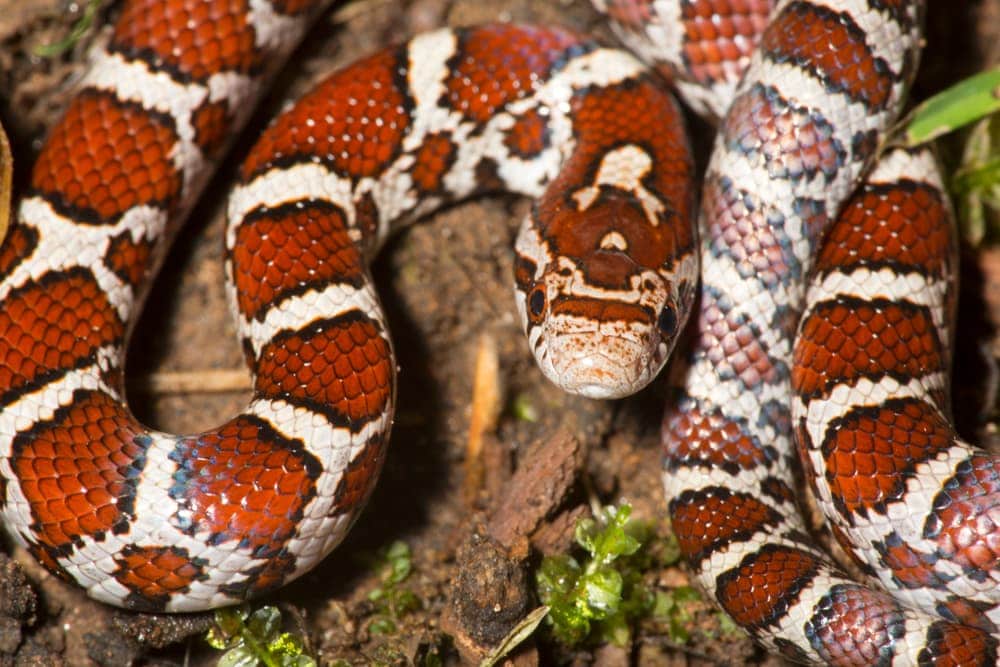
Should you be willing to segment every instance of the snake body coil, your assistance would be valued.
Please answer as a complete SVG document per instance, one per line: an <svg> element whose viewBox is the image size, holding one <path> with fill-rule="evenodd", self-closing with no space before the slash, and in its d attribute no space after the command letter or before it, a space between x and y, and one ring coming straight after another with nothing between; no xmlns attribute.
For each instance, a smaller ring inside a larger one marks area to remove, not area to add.
<svg viewBox="0 0 1000 667"><path fill-rule="evenodd" d="M304 0L132 0L41 154L0 263L0 513L9 529L41 562L101 600L133 609L183 611L224 605L269 591L304 573L339 543L362 507L382 466L395 397L395 363L366 264L393 228L457 199L498 187L537 198L517 240L516 297L531 348L546 375L572 392L594 397L620 397L644 387L662 367L695 300L699 259L703 272L695 341L664 419L667 496L681 547L707 591L753 637L799 661L835 664L994 664L997 660L997 474L994 459L958 441L947 421L946 383L953 244L939 179L927 154L892 152L850 200L899 108L917 60L923 6L918 2L748 2L741 12L692 1L595 0L633 50L671 76L693 104L723 119L702 193L700 254L690 224L695 212L690 158L677 107L652 71L629 55L559 29L499 25L426 33L334 73L273 122L249 153L229 203L225 271L255 389L248 408L215 430L187 437L154 432L135 422L121 398L125 339L166 245L267 76L323 4ZM795 432L816 469L809 477L840 541L903 602L848 580L812 543L796 508L790 466ZM793 341L803 309L805 317L793 362Z"/></svg>

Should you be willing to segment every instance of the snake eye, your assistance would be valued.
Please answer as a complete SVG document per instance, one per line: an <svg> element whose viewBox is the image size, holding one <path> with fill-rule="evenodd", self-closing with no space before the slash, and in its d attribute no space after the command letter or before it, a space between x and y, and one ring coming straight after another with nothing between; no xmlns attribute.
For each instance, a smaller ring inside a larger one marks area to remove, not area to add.
<svg viewBox="0 0 1000 667"><path fill-rule="evenodd" d="M675 309L669 305L665 305L658 316L657 325L663 335L670 337L676 332L677 324L677 317Z"/></svg>
<svg viewBox="0 0 1000 667"><path fill-rule="evenodd" d="M528 297L528 306L530 318L533 322L539 320L544 314L546 306L546 297L544 285L538 285L533 288Z"/></svg>

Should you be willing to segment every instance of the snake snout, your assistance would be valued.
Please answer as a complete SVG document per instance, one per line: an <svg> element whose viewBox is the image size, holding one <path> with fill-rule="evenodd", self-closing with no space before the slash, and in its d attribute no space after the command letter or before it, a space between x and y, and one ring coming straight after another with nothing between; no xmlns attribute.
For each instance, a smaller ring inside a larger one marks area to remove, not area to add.
<svg viewBox="0 0 1000 667"><path fill-rule="evenodd" d="M556 336L550 341L549 357L551 364L541 365L546 375L566 392L594 399L615 399L630 395L644 388L660 368L652 368L654 355L648 346L639 341L618 336L597 336L590 334L564 334Z"/></svg>

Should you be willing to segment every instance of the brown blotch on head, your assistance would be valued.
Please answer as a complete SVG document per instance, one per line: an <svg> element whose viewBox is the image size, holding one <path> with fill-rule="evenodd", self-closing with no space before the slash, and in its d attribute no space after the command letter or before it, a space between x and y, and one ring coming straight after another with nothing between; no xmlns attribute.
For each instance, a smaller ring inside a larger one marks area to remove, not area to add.
<svg viewBox="0 0 1000 667"><path fill-rule="evenodd" d="M537 270L537 264L529 258L519 253L515 255L514 270L515 283L519 289L526 291L533 284Z"/></svg>
<svg viewBox="0 0 1000 667"><path fill-rule="evenodd" d="M550 309L550 316L560 316L577 317L599 322L619 322L634 323L648 326L654 324L655 314L648 308L636 304L596 297L569 296L553 300Z"/></svg>
<svg viewBox="0 0 1000 667"><path fill-rule="evenodd" d="M582 259L581 266L588 280L600 287L627 288L631 277L644 270L657 270L671 266L694 247L692 217L694 192L691 180L692 163L680 113L670 94L652 79L643 79L637 82L590 90L587 95L574 98L572 114L577 147L538 203L536 219L541 233L555 253ZM643 151L655 167L641 179L641 187L658 200L664 210L655 214L648 212L639 196L628 183L597 185L595 180L609 151L623 149ZM611 232L621 236L629 254L601 246ZM590 192L597 190L589 202L579 197L579 193ZM659 118L657 123L649 123L648 118Z"/></svg>
<svg viewBox="0 0 1000 667"><path fill-rule="evenodd" d="M540 217L545 220L542 232L556 253L575 258L586 279L593 285L610 289L630 289L633 277L647 270L656 270L672 264L679 253L690 250L684 233L672 228L681 224L664 224L654 227L635 198L623 191L607 190L583 212L568 206L544 208ZM612 230L626 238L627 251L602 248L602 242Z"/></svg>

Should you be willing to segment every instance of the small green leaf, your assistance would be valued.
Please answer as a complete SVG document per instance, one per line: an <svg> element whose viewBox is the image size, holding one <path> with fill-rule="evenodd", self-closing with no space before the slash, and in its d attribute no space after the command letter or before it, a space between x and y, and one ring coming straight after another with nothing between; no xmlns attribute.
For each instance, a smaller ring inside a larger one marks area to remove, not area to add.
<svg viewBox="0 0 1000 667"><path fill-rule="evenodd" d="M994 242L1000 235L1000 114L994 114L975 125L968 134L962 156L961 166L956 170L951 183L951 189L956 198L963 237L974 247L987 238Z"/></svg>
<svg viewBox="0 0 1000 667"><path fill-rule="evenodd" d="M220 659L219 665L230 667L247 667L263 664L267 667L315 667L315 660L305 654L305 642L296 634L280 632L282 621L280 611L272 606L264 606L250 613L248 606L218 610L215 615L215 626L206 635L206 641L216 649L229 649Z"/></svg>
<svg viewBox="0 0 1000 667"><path fill-rule="evenodd" d="M581 568L575 559L566 554L544 558L542 564L536 575L536 581L543 601L552 596L556 595L565 596L574 588L581 573Z"/></svg>
<svg viewBox="0 0 1000 667"><path fill-rule="evenodd" d="M315 659L311 657L303 655L281 655L278 660L280 667L316 667L317 663Z"/></svg>
<svg viewBox="0 0 1000 667"><path fill-rule="evenodd" d="M689 586L682 586L666 591L657 591L651 608L653 617L667 624L667 634L671 641L678 643L685 643L690 640L690 633L688 627L693 619L690 610L691 604L700 602L703 598L698 590Z"/></svg>
<svg viewBox="0 0 1000 667"><path fill-rule="evenodd" d="M383 616L378 616L368 626L369 632L374 635L388 635L395 634L397 627L393 621L387 617Z"/></svg>
<svg viewBox="0 0 1000 667"><path fill-rule="evenodd" d="M536 587L540 600L550 608L548 617L553 637L571 646L587 640L611 641L624 646L632 639L631 624L654 609L657 598L643 583L642 570L651 566L655 534L649 523L630 520L631 507L625 503L618 507L608 507L599 512L599 520L581 519L575 527L575 542L590 555L581 563L568 554L545 557L535 575Z"/></svg>
<svg viewBox="0 0 1000 667"><path fill-rule="evenodd" d="M591 630L590 621L573 605L563 603L550 606L549 617L553 623L553 632L557 639L568 645L574 645L579 643L588 636Z"/></svg>
<svg viewBox="0 0 1000 667"><path fill-rule="evenodd" d="M723 636L732 638L733 637L746 636L746 631L742 628L727 614L719 612L717 616L721 632Z"/></svg>
<svg viewBox="0 0 1000 667"><path fill-rule="evenodd" d="M538 410L531 401L529 396L523 393L515 396L511 408L512 413L516 420L532 423L538 422L539 417Z"/></svg>
<svg viewBox="0 0 1000 667"><path fill-rule="evenodd" d="M266 643L271 641L277 634L280 628L281 620L281 615L278 609L272 606L264 606L252 613L246 622L247 629L259 641Z"/></svg>
<svg viewBox="0 0 1000 667"><path fill-rule="evenodd" d="M304 650L304 644L301 638L289 632L285 632L280 634L268 644L267 649L273 654L293 657L302 655Z"/></svg>
<svg viewBox="0 0 1000 667"><path fill-rule="evenodd" d="M631 640L632 632L624 616L620 615L616 615L607 619L602 626L602 639L621 647L626 647Z"/></svg>
<svg viewBox="0 0 1000 667"><path fill-rule="evenodd" d="M630 556L637 552L641 545L641 543L631 535L622 527L615 527L615 529L608 532L607 543L605 546L605 551L608 555L609 560L625 556Z"/></svg>
<svg viewBox="0 0 1000 667"><path fill-rule="evenodd" d="M229 647L229 642L220 631L213 627L206 634L205 639L209 646L217 650L223 650Z"/></svg>
<svg viewBox="0 0 1000 667"><path fill-rule="evenodd" d="M701 601L702 597L700 593L696 588L689 586L679 586L671 590L674 601L678 604L684 604Z"/></svg>
<svg viewBox="0 0 1000 667"><path fill-rule="evenodd" d="M66 38L58 42L37 46L33 51L34 55L44 58L54 57L73 48L86 33L91 29L100 7L100 0L89 0L79 21L75 24Z"/></svg>
<svg viewBox="0 0 1000 667"><path fill-rule="evenodd" d="M661 545L662 549L660 555L660 564L665 567L674 565L680 562L682 556L679 544L674 533L669 533L662 541Z"/></svg>
<svg viewBox="0 0 1000 667"><path fill-rule="evenodd" d="M686 625L688 618L679 615L671 618L669 622L668 637L674 642L680 644L687 643L690 639L690 632Z"/></svg>
<svg viewBox="0 0 1000 667"><path fill-rule="evenodd" d="M411 562L411 554L409 546L404 541L395 541L390 546L386 553L386 557L390 567L390 573L387 578L387 582L393 584L400 583L408 577L412 569Z"/></svg>
<svg viewBox="0 0 1000 667"><path fill-rule="evenodd" d="M615 612L621 603L622 585L622 576L618 571L609 568L596 571L586 576L584 581L586 603L591 609L603 613L595 617L605 617Z"/></svg>
<svg viewBox="0 0 1000 667"><path fill-rule="evenodd" d="M422 602L414 592L399 585L412 574L412 560L410 546L402 541L395 541L386 548L380 551L374 565L379 571L381 585L367 593L367 599L374 604L375 609L368 627L370 632L377 635L394 634L397 630L396 621L408 613L421 608Z"/></svg>
<svg viewBox="0 0 1000 667"><path fill-rule="evenodd" d="M597 524L592 518L583 518L576 524L574 536L577 543L589 553L593 556L597 554L598 548L595 542L597 530Z"/></svg>
<svg viewBox="0 0 1000 667"><path fill-rule="evenodd" d="M257 667L260 661L251 649L245 646L239 646L226 652L218 661L217 667Z"/></svg>
<svg viewBox="0 0 1000 667"><path fill-rule="evenodd" d="M214 627L210 629L205 638L212 647L220 650L233 647L238 639L239 634L249 613L248 609L244 606L217 609L214 614Z"/></svg>
<svg viewBox="0 0 1000 667"><path fill-rule="evenodd" d="M960 82L920 104L909 116L904 136L904 143L908 146L915 146L929 141L1000 110L1000 66L975 75Z"/></svg>
<svg viewBox="0 0 1000 667"><path fill-rule="evenodd" d="M392 610L398 616L402 616L410 612L420 609L422 605L420 599L416 594L409 590L402 589L396 591L392 598Z"/></svg>

